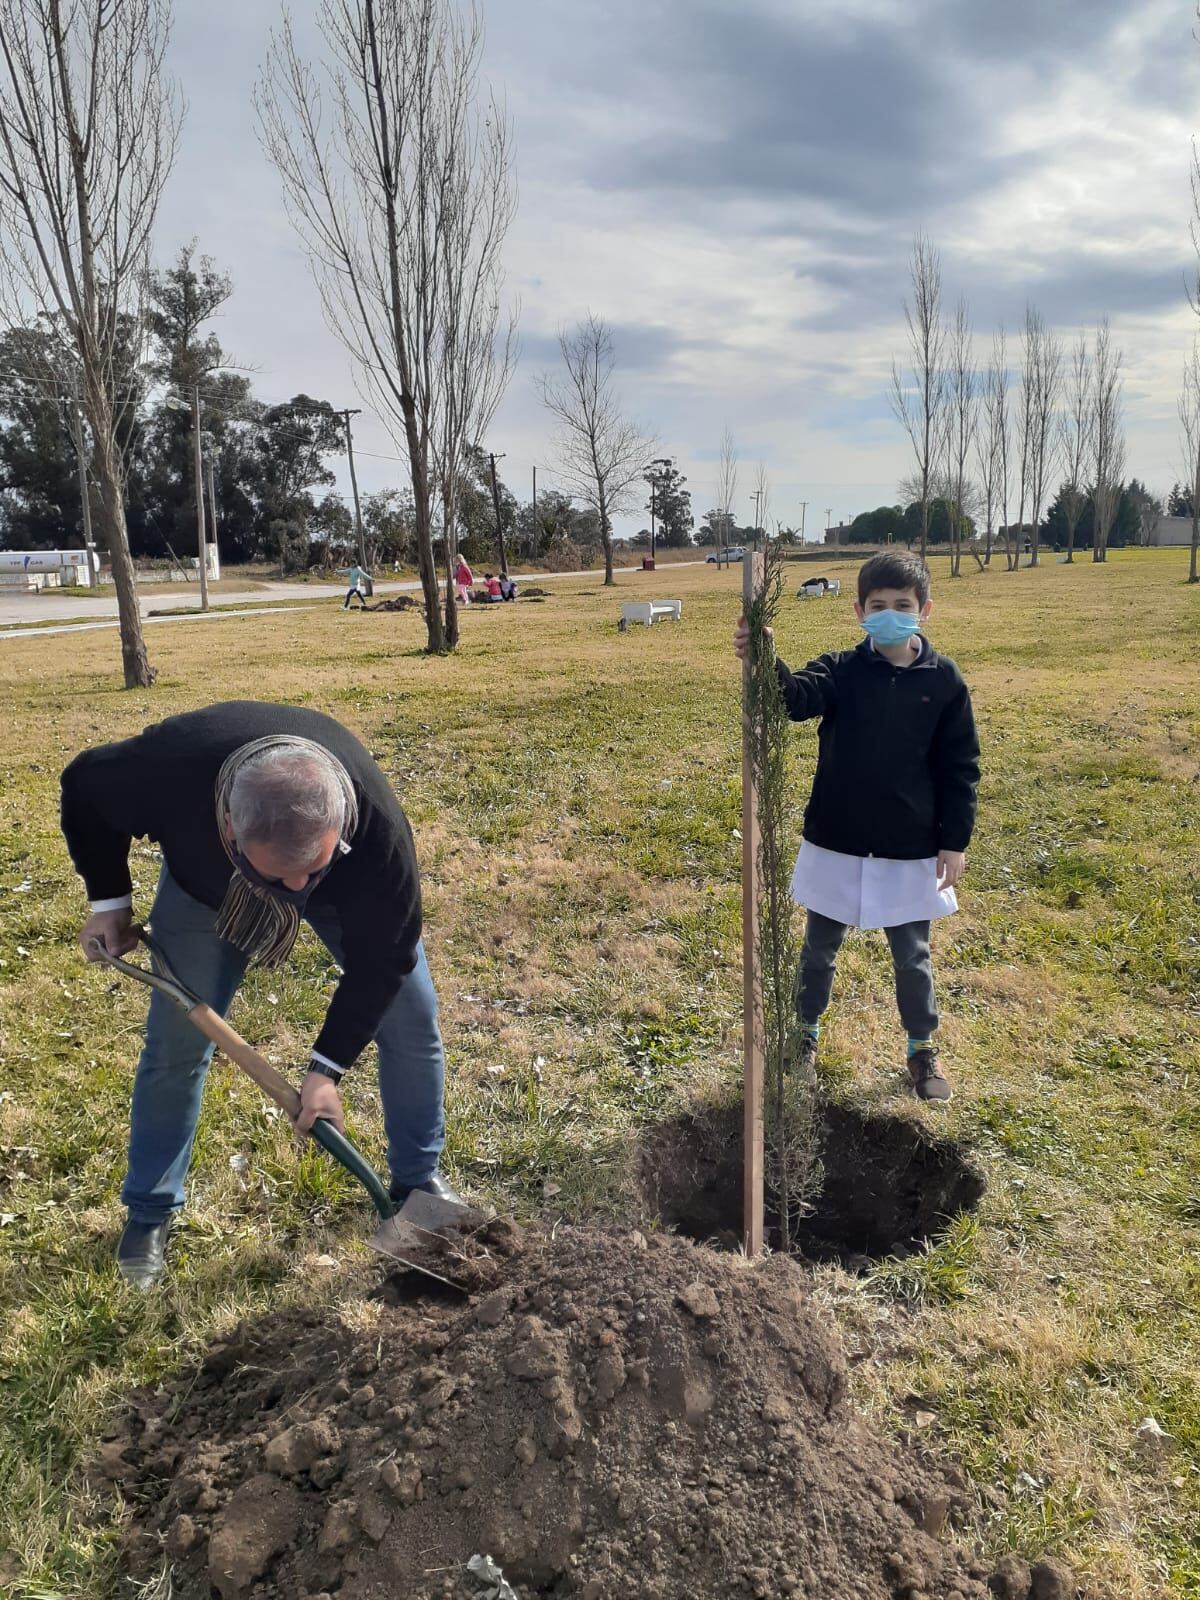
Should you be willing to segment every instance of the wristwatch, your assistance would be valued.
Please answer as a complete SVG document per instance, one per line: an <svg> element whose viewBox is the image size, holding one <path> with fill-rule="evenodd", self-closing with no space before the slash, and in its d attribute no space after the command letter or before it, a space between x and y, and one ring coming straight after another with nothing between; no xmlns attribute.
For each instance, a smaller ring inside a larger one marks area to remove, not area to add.
<svg viewBox="0 0 1200 1600"><path fill-rule="evenodd" d="M346 1069L339 1067L330 1062L313 1059L310 1063L309 1068L310 1073L314 1073L326 1076L336 1085L340 1084Z"/></svg>

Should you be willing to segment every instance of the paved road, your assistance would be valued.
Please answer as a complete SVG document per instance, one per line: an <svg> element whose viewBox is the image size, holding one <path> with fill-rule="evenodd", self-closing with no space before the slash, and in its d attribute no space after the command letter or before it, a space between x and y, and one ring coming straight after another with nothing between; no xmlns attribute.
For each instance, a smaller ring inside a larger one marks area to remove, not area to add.
<svg viewBox="0 0 1200 1600"><path fill-rule="evenodd" d="M12 594L0 596L0 640L26 638L117 626L117 603L111 594L94 597ZM345 585L298 584L274 581L244 592L222 592L213 597L213 607L206 616L150 616L148 612L187 612L199 604L198 592L155 595L153 585L144 586L139 593L144 623L261 615L287 608L271 603L286 600L317 604L345 594ZM538 583L597 577L595 570L549 574L538 572L514 575L518 582ZM392 592L420 590L419 580L376 582L376 597ZM658 569L659 574L668 574L674 567L705 564L703 559L676 563ZM12 626L34 622L61 625L35 628ZM240 604L255 607L242 611L223 610ZM616 569L640 576L640 568Z"/></svg>

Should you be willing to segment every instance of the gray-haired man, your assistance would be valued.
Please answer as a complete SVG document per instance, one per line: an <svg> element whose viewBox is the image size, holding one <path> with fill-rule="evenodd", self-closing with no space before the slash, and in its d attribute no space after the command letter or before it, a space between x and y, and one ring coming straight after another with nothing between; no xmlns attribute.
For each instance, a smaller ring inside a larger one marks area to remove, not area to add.
<svg viewBox="0 0 1200 1600"><path fill-rule="evenodd" d="M274 966L289 954L303 918L343 968L301 1088L301 1131L321 1116L343 1125L338 1082L369 1041L376 1040L393 1197L401 1200L413 1187L452 1196L437 1170L444 1137L443 1096L444 1061L435 994L421 943L421 887L410 827L382 771L356 738L332 718L306 708L234 701L164 720L135 738L82 752L62 774L62 828L92 905L80 942L98 938L117 955L136 944L128 854L133 836L157 841L165 860L149 920L157 942L181 980L219 1013L227 1011L248 965ZM134 1087L128 1169L122 1195L129 1216L117 1254L122 1274L143 1288L162 1276L169 1221L184 1203L184 1185L212 1047L170 1002L154 994Z"/></svg>

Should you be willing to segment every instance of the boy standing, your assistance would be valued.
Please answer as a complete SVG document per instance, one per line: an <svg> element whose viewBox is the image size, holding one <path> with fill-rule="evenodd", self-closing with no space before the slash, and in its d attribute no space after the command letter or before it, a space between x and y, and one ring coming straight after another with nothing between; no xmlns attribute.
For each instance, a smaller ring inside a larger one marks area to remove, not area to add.
<svg viewBox="0 0 1200 1600"><path fill-rule="evenodd" d="M779 683L792 721L820 718L818 765L805 817L803 842L792 879L792 897L809 911L796 985L801 1069L816 1065L821 1018L831 995L837 953L849 927L884 929L893 955L898 1008L908 1036L907 1063L910 1082L919 1099L945 1103L953 1094L941 1067L935 1038L938 1022L930 953L930 922L958 910L954 887L960 881L975 820L979 751L969 692L955 663L937 654L919 629L932 610L928 570L917 556L888 553L870 558L859 571L855 612L867 636L855 649L823 655L795 674L778 661ZM743 617L734 635L735 654L746 657L749 629Z"/></svg>

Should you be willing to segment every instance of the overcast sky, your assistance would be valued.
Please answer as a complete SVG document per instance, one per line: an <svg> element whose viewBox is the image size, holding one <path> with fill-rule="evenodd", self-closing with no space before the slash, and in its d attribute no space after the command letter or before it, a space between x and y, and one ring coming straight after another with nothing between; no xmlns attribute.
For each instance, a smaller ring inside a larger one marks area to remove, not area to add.
<svg viewBox="0 0 1200 1600"><path fill-rule="evenodd" d="M1184 0L554 0L490 0L483 74L506 101L515 129L521 204L507 250L508 288L521 299L522 358L490 438L512 489L526 499L535 462L541 484L553 484L554 438L535 391L535 374L557 361L556 330L592 309L613 325L622 398L687 473L697 517L715 501L715 458L728 421L742 457L739 515L748 522L754 464L766 462L775 517L808 531L893 499L909 458L886 399L891 357L904 351L902 310L913 229L924 228L941 250L947 299L966 295L983 355L1000 320L1015 332L1030 298L1065 335L1108 314L1125 355L1130 471L1162 490L1178 475L1175 400L1192 326L1183 284L1190 260L1188 171L1200 55ZM272 0L187 0L177 6L172 62L189 104L180 153L159 218L157 256L163 262L193 234L236 284L217 331L269 401L303 390L340 406L360 404L349 360L328 327L281 205L278 179L257 144L251 96L277 9ZM370 490L403 482L399 450L377 418L364 414L356 430L361 482ZM317 0L295 0L295 18L317 50Z"/></svg>

